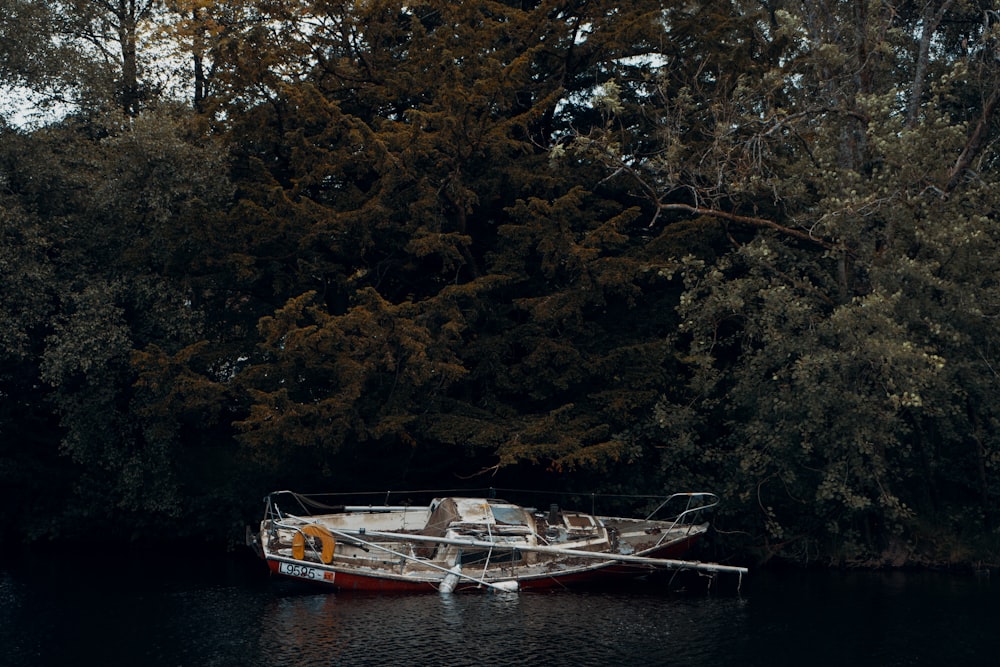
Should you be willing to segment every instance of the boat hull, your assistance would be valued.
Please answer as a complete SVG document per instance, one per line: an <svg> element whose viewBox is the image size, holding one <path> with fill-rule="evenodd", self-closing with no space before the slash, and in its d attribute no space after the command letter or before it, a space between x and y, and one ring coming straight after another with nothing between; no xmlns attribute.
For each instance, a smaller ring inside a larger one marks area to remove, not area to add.
<svg viewBox="0 0 1000 667"><path fill-rule="evenodd" d="M440 591L446 575L421 579L411 575L391 575L386 573L364 572L334 565L327 566L270 557L264 557L272 574L282 578L305 582L314 586L333 590L389 593L407 593ZM500 579L490 579L483 582L471 579L463 579L455 583L453 590L458 591L489 588L491 584L498 584L522 591L537 591L599 584L614 580L643 576L655 570L649 566L602 561L572 570L542 574L534 573ZM642 554L644 557L676 559L685 556L700 540L702 532Z"/></svg>
<svg viewBox="0 0 1000 667"><path fill-rule="evenodd" d="M462 497L435 498L429 505L333 506L290 492L276 492L267 498L265 517L251 542L275 575L342 591L405 592L487 589L506 591L562 588L648 574L662 568L704 570L712 573L743 570L723 565L683 560L710 526L697 520L706 507L712 507L718 498L709 493L674 494L671 498L687 499L688 508L669 519L612 517L564 510L553 504L546 512L492 498ZM305 512L289 512L285 508L297 505ZM698 502L706 496L713 504Z"/></svg>

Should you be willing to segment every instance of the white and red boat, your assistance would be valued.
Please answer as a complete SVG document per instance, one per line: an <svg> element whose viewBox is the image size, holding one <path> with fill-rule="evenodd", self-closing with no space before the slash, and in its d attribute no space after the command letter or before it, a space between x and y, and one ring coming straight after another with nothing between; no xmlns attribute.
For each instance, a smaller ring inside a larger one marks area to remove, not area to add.
<svg viewBox="0 0 1000 667"><path fill-rule="evenodd" d="M251 536L253 544L273 573L346 590L383 591L438 591L446 593L467 589L494 589L508 591L560 587L614 577L643 575L659 569L684 569L744 575L746 568L683 559L710 526L700 516L719 501L712 493L684 493L671 496L646 518L619 518L560 509L556 504L542 511L493 498L445 496L436 498L425 506L397 505L333 505L331 495L315 496L283 491L269 494L259 533ZM654 515L678 500L684 507L670 519L654 519Z"/></svg>

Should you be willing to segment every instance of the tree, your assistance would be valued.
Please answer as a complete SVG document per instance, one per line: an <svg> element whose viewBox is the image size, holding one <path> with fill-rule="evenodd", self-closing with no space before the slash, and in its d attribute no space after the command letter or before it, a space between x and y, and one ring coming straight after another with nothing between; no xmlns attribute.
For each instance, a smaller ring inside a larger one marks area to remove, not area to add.
<svg viewBox="0 0 1000 667"><path fill-rule="evenodd" d="M656 399L655 378L643 377L647 356L663 343L646 344L638 334L665 327L662 319L629 329L648 299L659 302L657 264L642 256L633 198L573 187L580 178L592 180L597 164L549 159L554 133L594 122L589 112L563 110L592 88L593 74L649 48L630 39L654 40L657 26L648 16L652 4L632 7L621 31L612 30L623 14L607 2L567 9L556 3L425 3L418 4L312 5L304 15L283 4L262 24L283 26L293 16L313 29L286 29L291 39L270 45L251 63L240 57L215 62L233 87L220 92L220 109L246 108L233 125L245 174L239 216L254 229L255 295L278 303L277 316L262 321L263 357L246 372L252 403L243 441L276 451L295 444L324 452L418 441L480 453L467 472L486 461L508 463L530 457L557 468L596 466L625 456L631 444L617 435ZM256 42L256 23L247 25L246 43ZM601 21L589 46L589 21Z"/></svg>
<svg viewBox="0 0 1000 667"><path fill-rule="evenodd" d="M104 518L122 530L180 516L186 502L202 491L189 487L186 448L204 444L196 439L182 440L180 427L169 434L158 414L144 409L143 398L133 387L141 366L133 366L134 351L154 348L175 353L202 340L208 332L203 307L219 287L208 267L214 249L201 234L229 200L228 180L219 173L220 155L205 139L193 136L188 123L165 112L141 114L126 121L118 114L84 120L74 118L27 134L10 132L4 146L2 179L5 191L3 252L5 279L5 333L0 341L4 361L3 392L25 397L33 409L7 413L3 428L21 434L13 443L23 466L69 467L76 479L53 485L53 497L75 498L57 511L61 521L42 522L48 532L80 526L70 515L104 506ZM209 409L200 405L203 425L211 422ZM56 449L65 457L62 464L54 463ZM211 333L222 328L213 320ZM191 404L204 398L192 395Z"/></svg>
<svg viewBox="0 0 1000 667"><path fill-rule="evenodd" d="M984 140L993 123L995 65L977 55L989 50L992 36L976 7L943 2L920 13L873 11L867 3L786 5L766 16L742 14L738 24L781 49L759 79L741 78L703 98L704 86L669 72L660 90L686 90L686 96L660 95L669 127L700 127L688 116L710 108L715 119L706 145L678 132L666 134L661 155L672 156L704 149L696 164L711 165L719 176L713 180L682 170L689 160L640 159L630 150L608 151L609 139L586 147L651 200L667 228L679 211L726 224L734 248L724 257L687 258L678 270L687 288L678 308L683 322L675 339L692 374L685 390L668 392L656 415L666 434L682 445L663 449L663 469L717 467L725 470L726 496L740 498L757 516L767 553L814 554L816 540L841 557L907 558L927 529L926 517L947 520L946 506L965 506L976 494L986 517L997 485L990 475L997 449L989 425L995 418L988 402L967 399L993 383L990 335L981 326L998 266L992 258L992 156ZM926 45L933 38L944 40L932 59ZM947 24L965 24L964 32L937 30ZM626 147L632 135L620 132L613 136ZM863 14L839 15L840 8Z"/></svg>
<svg viewBox="0 0 1000 667"><path fill-rule="evenodd" d="M92 112L110 107L132 116L159 97L165 88L166 64L151 44L157 39L153 23L161 9L160 0L66 0L45 5L17 0L6 0L4 18L0 24L0 41L6 61L0 72L0 83L26 93L30 102L52 110L56 117L80 111Z"/></svg>
<svg viewBox="0 0 1000 667"><path fill-rule="evenodd" d="M325 2L82 1L41 6L7 0L0 35L31 27L24 44L3 43L6 80L72 103L59 122L5 133L0 156L0 270L5 275L0 390L33 405L4 414L3 432L28 424L38 453L20 441L1 475L52 465L81 513L102 503L113 508L110 520L146 531L273 484L394 485L530 471L546 484L640 491L677 486L719 489L728 500L719 519L745 527L762 554L894 562L914 555L926 534L959 531L956 515L985 536L995 524L996 480L995 317L996 11L986 2L943 0L923 3L706 1L693 3L517 1Z"/></svg>

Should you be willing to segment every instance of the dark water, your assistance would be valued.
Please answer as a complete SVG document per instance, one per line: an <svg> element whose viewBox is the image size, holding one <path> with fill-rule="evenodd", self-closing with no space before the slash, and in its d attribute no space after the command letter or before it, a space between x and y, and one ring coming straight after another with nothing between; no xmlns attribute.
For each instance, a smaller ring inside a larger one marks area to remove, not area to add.
<svg viewBox="0 0 1000 667"><path fill-rule="evenodd" d="M23 558L0 567L0 665L9 667L59 665L275 666L376 665L681 665L723 667L729 665L1000 665L1000 583L985 577L924 573L752 573L738 594L718 586L706 593L697 579L688 593L670 592L660 585L638 584L619 590L508 594L404 595L327 594L268 578L261 563L239 555L198 563L175 559L67 554L65 560Z"/></svg>

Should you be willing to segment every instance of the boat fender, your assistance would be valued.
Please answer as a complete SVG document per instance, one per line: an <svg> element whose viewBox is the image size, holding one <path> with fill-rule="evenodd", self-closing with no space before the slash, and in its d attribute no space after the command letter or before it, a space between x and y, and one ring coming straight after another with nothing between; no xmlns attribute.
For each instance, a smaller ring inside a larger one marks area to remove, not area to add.
<svg viewBox="0 0 1000 667"><path fill-rule="evenodd" d="M320 559L324 564L328 564L332 562L336 546L336 542L333 536L327 529L320 525L316 524L308 524L294 534L292 548L292 554L295 559L300 560L305 558L306 536L319 538L321 547L320 554Z"/></svg>
<svg viewBox="0 0 1000 667"><path fill-rule="evenodd" d="M445 594L449 594L453 592L458 582L461 575L462 568L460 564L457 564L449 570L449 574L446 575L439 588L440 593Z"/></svg>
<svg viewBox="0 0 1000 667"><path fill-rule="evenodd" d="M493 588L505 592L519 592L519 584L517 580L510 580L506 581L496 582L492 584Z"/></svg>

